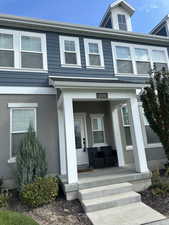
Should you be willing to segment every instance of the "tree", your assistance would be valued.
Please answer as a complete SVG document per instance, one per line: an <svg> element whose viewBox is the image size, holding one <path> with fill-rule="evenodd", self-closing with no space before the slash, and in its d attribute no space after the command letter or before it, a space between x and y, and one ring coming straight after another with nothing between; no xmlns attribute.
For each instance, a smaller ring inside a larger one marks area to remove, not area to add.
<svg viewBox="0 0 169 225"><path fill-rule="evenodd" d="M150 74L150 78L147 85L141 95L141 101L142 101L145 114L146 117L152 130L157 134L162 144L168 159L169 161L169 73L164 70L166 69L162 69L162 71L156 71L156 69L154 69Z"/></svg>
<svg viewBox="0 0 169 225"><path fill-rule="evenodd" d="M37 177L43 177L45 176L47 172L47 168L46 157L45 151L42 146L39 142L37 138L33 128L30 126L27 133L25 135L21 141L19 148L17 152L16 158L17 178L18 185L18 189L21 190L24 185L34 182Z"/></svg>

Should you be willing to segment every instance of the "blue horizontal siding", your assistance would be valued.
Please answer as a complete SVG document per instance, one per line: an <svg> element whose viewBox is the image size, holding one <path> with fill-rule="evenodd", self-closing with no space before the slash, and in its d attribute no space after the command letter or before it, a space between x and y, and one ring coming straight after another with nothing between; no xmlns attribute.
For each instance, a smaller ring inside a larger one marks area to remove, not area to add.
<svg viewBox="0 0 169 225"><path fill-rule="evenodd" d="M60 58L59 39L59 33L51 32L46 32L47 42L47 47L48 69L48 73L28 72L4 71L0 71L0 86L37 86L48 87L48 76L51 75L61 76L74 77L81 77L88 78L86 77L95 78L114 78L113 59L111 45L111 39L102 39L103 49L105 68L103 69L90 69L86 68L85 55L84 47L84 43L83 39L86 37L82 36L79 36L80 46L81 57L82 67L80 68L66 68L61 66ZM127 78L119 77L119 79L134 81L135 82L136 80L144 82L144 78ZM93 38L92 36L87 38ZM118 41L117 39L113 41ZM139 42L135 44L140 44Z"/></svg>

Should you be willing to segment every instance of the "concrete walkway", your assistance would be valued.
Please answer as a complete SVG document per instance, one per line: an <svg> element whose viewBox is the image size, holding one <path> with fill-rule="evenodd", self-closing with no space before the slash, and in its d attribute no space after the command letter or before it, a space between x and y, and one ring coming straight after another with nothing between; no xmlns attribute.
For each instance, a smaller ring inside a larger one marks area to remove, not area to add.
<svg viewBox="0 0 169 225"><path fill-rule="evenodd" d="M105 185L104 182L96 183L96 180L94 178L94 183L83 184L82 188L79 192L79 199L83 207L89 218L94 225L140 225L148 223L157 221L164 220L166 217L141 202L141 196L133 190L133 185L130 183L125 183L111 184ZM149 224L152 225L157 225L155 224ZM158 225L162 225L160 224L156 223Z"/></svg>

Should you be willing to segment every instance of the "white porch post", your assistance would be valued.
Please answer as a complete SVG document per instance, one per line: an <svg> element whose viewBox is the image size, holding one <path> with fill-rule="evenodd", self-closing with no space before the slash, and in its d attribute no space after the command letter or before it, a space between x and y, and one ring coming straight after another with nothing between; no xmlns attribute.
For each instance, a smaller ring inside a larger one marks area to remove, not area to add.
<svg viewBox="0 0 169 225"><path fill-rule="evenodd" d="M111 106L112 120L113 124L114 136L115 142L118 158L118 163L119 167L124 167L125 165L124 155L123 148L122 139L121 135L120 126L118 112L118 108L113 108L112 104Z"/></svg>
<svg viewBox="0 0 169 225"><path fill-rule="evenodd" d="M148 169L147 162L144 145L142 130L141 125L140 116L138 106L138 102L136 96L131 98L130 97L130 102L131 120L132 124L131 129L132 140L134 149L134 154L136 170L138 172L146 172L150 171Z"/></svg>
<svg viewBox="0 0 169 225"><path fill-rule="evenodd" d="M73 102L71 97L69 93L63 93L64 118L65 126L65 141L66 139L65 145L66 145L67 171L68 182L69 184L78 182L77 163L77 158L75 144L75 140L74 123L73 106Z"/></svg>
<svg viewBox="0 0 169 225"><path fill-rule="evenodd" d="M65 142L65 138L64 125L64 121L63 106L61 107L58 106L58 120L59 136L59 143L60 159L60 171L61 175L66 175L66 159Z"/></svg>

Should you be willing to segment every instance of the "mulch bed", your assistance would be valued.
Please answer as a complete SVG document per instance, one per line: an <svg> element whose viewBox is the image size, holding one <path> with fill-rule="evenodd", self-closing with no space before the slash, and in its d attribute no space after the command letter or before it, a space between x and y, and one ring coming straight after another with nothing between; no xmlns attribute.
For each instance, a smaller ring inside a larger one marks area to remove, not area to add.
<svg viewBox="0 0 169 225"><path fill-rule="evenodd" d="M23 205L15 198L12 199L8 207L9 210L20 212L25 214L26 215L30 216L41 225L92 225L88 218L85 214L78 200L70 201L66 201L63 195L64 194L60 194L60 197L57 198L55 202L53 202L50 204L34 209L30 209L27 207Z"/></svg>
<svg viewBox="0 0 169 225"><path fill-rule="evenodd" d="M168 217L169 217L169 196L154 196L151 192L150 190L145 190L147 191L141 192L142 202L143 200L143 202L159 212Z"/></svg>

